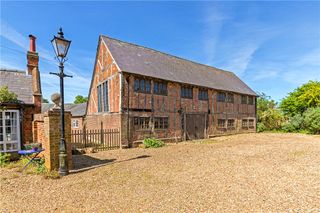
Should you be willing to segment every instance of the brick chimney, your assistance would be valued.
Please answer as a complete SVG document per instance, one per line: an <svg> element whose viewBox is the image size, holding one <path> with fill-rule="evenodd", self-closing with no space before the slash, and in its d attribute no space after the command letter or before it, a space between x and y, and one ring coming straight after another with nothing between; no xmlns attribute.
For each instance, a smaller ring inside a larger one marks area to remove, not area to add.
<svg viewBox="0 0 320 213"><path fill-rule="evenodd" d="M35 105L35 113L41 113L41 107L42 95L41 88L40 73L38 67L39 57L37 52L36 51L36 37L32 35L29 35L30 43L30 48L28 52L27 53L27 73L28 75L32 75L32 79L33 97L33 101Z"/></svg>

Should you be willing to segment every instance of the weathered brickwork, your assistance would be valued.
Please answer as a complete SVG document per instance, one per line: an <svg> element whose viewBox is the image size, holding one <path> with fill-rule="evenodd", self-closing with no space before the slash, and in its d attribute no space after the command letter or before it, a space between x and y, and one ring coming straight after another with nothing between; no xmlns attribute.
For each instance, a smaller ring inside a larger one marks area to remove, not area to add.
<svg viewBox="0 0 320 213"><path fill-rule="evenodd" d="M108 81L109 97L109 113L115 113L120 111L119 107L120 97L120 77L119 70L112 57L110 53L107 49L102 40L99 44L99 48L97 53L97 57L92 82L89 98L87 112L88 115L94 114L98 112L98 101L97 86L101 84L106 81Z"/></svg>
<svg viewBox="0 0 320 213"><path fill-rule="evenodd" d="M43 118L43 123L44 121L42 132L43 130L42 137L42 141L38 141L42 143L42 145L45 150L44 154L45 160L45 166L50 170L58 170L59 166L59 146L61 137L60 126L61 128L60 121L60 111L54 110L56 111L49 110L48 112L44 113ZM65 139L67 151L68 168L71 169L73 168L72 158L71 137L70 133L71 133L71 112L65 112ZM39 127L39 131L41 131L40 129Z"/></svg>
<svg viewBox="0 0 320 213"><path fill-rule="evenodd" d="M179 141L189 137L186 130L193 119L198 119L198 121L203 128L200 132L200 137L210 137L222 134L230 134L255 131L255 125L248 127L242 127L242 119L244 119L256 122L256 117L255 97L253 96L253 103L249 104L241 104L241 94L230 92L233 96L233 103L221 102L217 101L218 92L225 92L207 88L203 88L196 85L185 85L180 83L161 80L120 71L111 54L102 40L100 39L97 54L94 72L90 90L90 94L86 118L84 124L88 129L109 128L120 128L122 142L123 146L133 146L135 141L139 141L147 137L153 136L164 140L173 141ZM98 112L98 101L97 86L108 80L108 91L109 111L105 112ZM135 78L150 80L151 93L137 92L134 91L134 82ZM167 95L158 95L153 93L154 81L167 83ZM193 94L191 99L181 98L181 86L193 87ZM155 128L155 118L167 118L168 123L166 128ZM137 118L150 118L148 128L142 128L137 127ZM199 100L198 95L200 89L208 89L208 100ZM222 127L218 126L218 120L224 120L226 124ZM230 119L230 127L228 124Z"/></svg>

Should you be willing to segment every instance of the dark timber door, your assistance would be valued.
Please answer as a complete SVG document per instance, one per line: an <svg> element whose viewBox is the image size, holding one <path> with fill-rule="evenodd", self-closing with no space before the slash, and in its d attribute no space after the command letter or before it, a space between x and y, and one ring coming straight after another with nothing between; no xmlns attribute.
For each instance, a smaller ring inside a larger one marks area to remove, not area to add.
<svg viewBox="0 0 320 213"><path fill-rule="evenodd" d="M203 139L205 135L206 122L206 114L202 113L200 114L186 114L186 138L190 140L199 139Z"/></svg>

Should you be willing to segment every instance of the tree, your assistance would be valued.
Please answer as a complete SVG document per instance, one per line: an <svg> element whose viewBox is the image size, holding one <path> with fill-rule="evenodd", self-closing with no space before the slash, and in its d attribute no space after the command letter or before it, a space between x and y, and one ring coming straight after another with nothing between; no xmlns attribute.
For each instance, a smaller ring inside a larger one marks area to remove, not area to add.
<svg viewBox="0 0 320 213"><path fill-rule="evenodd" d="M283 111L285 115L292 117L297 114L301 114L305 112L308 108L311 108L320 107L320 81L309 81L309 82L295 89L293 92L289 93L287 97L283 99L280 105L281 110Z"/></svg>
<svg viewBox="0 0 320 213"><path fill-rule="evenodd" d="M261 93L257 99L257 105L258 125L258 131L271 130L276 130L281 128L282 123L284 120L284 118L281 112L277 107L277 103L264 93Z"/></svg>
<svg viewBox="0 0 320 213"><path fill-rule="evenodd" d="M0 88L0 103L14 103L18 101L17 96L15 93L9 91L8 87L6 86L4 86Z"/></svg>
<svg viewBox="0 0 320 213"><path fill-rule="evenodd" d="M78 104L87 102L88 101L88 97L83 97L82 95L78 95L75 97L74 104Z"/></svg>
<svg viewBox="0 0 320 213"><path fill-rule="evenodd" d="M268 96L264 93L260 93L258 98L257 99L257 110L258 118L261 117L261 114L269 109L275 109L277 104L274 100L272 100L270 96Z"/></svg>
<svg viewBox="0 0 320 213"><path fill-rule="evenodd" d="M42 103L49 103L48 99L42 98Z"/></svg>

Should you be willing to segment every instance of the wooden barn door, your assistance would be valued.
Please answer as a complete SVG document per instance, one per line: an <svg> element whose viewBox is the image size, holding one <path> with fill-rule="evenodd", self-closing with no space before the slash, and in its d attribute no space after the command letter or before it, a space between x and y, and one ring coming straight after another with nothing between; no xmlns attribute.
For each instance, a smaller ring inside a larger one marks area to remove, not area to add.
<svg viewBox="0 0 320 213"><path fill-rule="evenodd" d="M205 133L206 123L207 122L205 113L200 113L198 114L186 114L186 138L190 140L201 139L202 139L205 137Z"/></svg>

